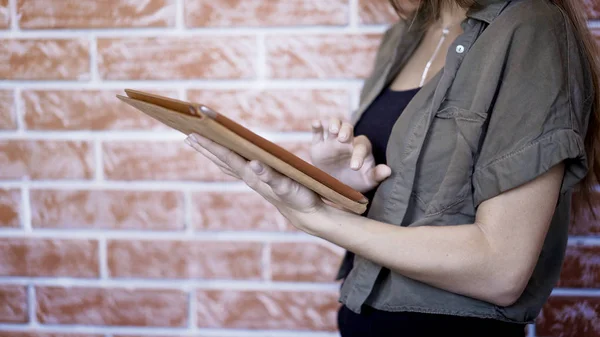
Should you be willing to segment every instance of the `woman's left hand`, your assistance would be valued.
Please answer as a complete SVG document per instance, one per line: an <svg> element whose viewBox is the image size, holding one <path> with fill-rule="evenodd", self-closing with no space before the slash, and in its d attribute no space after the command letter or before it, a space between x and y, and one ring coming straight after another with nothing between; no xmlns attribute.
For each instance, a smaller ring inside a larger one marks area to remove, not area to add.
<svg viewBox="0 0 600 337"><path fill-rule="evenodd" d="M276 207L283 215L289 218L293 215L315 213L325 205L321 198L311 190L291 179L277 172L270 167L257 161L248 161L236 153L198 134L189 134L185 142L220 167L223 172L229 175L242 180L251 188ZM305 231L309 229L298 228Z"/></svg>

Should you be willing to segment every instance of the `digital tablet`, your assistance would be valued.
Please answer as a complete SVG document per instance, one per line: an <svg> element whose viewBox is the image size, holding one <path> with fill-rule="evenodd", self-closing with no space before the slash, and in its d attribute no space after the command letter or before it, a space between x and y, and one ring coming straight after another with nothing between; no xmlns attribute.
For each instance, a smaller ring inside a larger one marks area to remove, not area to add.
<svg viewBox="0 0 600 337"><path fill-rule="evenodd" d="M312 190L323 198L343 208L358 214L365 213L368 201L363 194L344 184L330 175L274 143L260 136L224 115L205 105L184 101L136 90L125 89L126 96L116 95L119 99L164 124L187 135L194 133L201 135L237 153L248 160L258 160Z"/></svg>

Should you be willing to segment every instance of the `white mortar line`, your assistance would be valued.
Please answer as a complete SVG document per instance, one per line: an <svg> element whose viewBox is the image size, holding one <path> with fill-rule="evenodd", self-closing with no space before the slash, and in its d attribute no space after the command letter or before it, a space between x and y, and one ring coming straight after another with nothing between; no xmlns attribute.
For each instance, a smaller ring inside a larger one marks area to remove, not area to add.
<svg viewBox="0 0 600 337"><path fill-rule="evenodd" d="M528 333L527 337L534 337L536 336L535 325L536 324L529 324L528 327Z"/></svg>
<svg viewBox="0 0 600 337"><path fill-rule="evenodd" d="M30 233L26 233L19 229L6 229L0 230L0 237L7 238L50 239L59 239L68 240L77 239L94 240L100 237L104 237L108 240L139 240L144 241L148 240L161 241L212 242L281 242L314 243L319 242L319 239L304 233L298 232L282 233L278 232L261 232L257 231L239 232L195 232L191 234L184 231L156 231L132 230L81 229L65 228L63 229L36 229Z"/></svg>
<svg viewBox="0 0 600 337"><path fill-rule="evenodd" d="M97 40L94 34L91 34L88 38L89 48L90 58L89 56L90 64L90 83L96 83L100 82L100 78L98 70L98 62L97 53L98 55L97 46Z"/></svg>
<svg viewBox="0 0 600 337"><path fill-rule="evenodd" d="M21 186L21 206L20 210L21 228L26 232L32 232L32 225L31 206L29 188L26 183ZM1 237L1 231L0 234Z"/></svg>
<svg viewBox="0 0 600 337"><path fill-rule="evenodd" d="M34 327L38 327L37 316L36 317L37 305L35 287L32 285L28 285L27 288L27 292L28 296L27 300L28 310L29 326Z"/></svg>
<svg viewBox="0 0 600 337"><path fill-rule="evenodd" d="M96 140L109 142L114 141L125 141L148 142L160 143L169 142L181 142L182 147L186 146L183 142L185 138L184 134L178 131L173 130L157 131L116 131L112 130L102 131L29 131L25 132L5 131L0 131L0 140L60 140L69 141L73 140L82 141L82 140L89 141ZM255 129L253 131L257 134L272 141L279 142L310 142L310 132L279 132L263 131Z"/></svg>
<svg viewBox="0 0 600 337"><path fill-rule="evenodd" d="M183 194L184 219L185 232L189 235L193 235L194 231L194 225L192 217L192 211L193 207L192 198L192 193L190 189L183 190Z"/></svg>
<svg viewBox="0 0 600 337"><path fill-rule="evenodd" d="M93 142L93 146L94 168L94 179L96 182L100 182L104 180L104 168L103 157L102 144L100 140L96 139Z"/></svg>
<svg viewBox="0 0 600 337"><path fill-rule="evenodd" d="M203 37L236 36L253 36L258 34L279 35L310 35L381 34L388 28L388 25L368 25L356 27L342 26L318 26L269 27L224 27L212 28L208 27L180 29L176 28L134 28L120 29L116 28L104 29L99 28L74 30L72 29L54 29L50 30L40 29L34 29L23 31L0 31L0 38L38 39L36 38L49 39L62 39L85 38L92 34L99 38L123 38L125 39L143 37Z"/></svg>
<svg viewBox="0 0 600 337"><path fill-rule="evenodd" d="M175 22L175 27L176 31L180 32L184 32L185 30L185 24L184 5L183 0L175 0L175 15L176 13Z"/></svg>
<svg viewBox="0 0 600 337"><path fill-rule="evenodd" d="M64 337L69 337L68 333L89 334L103 334L110 335L114 334L135 336L139 335L152 336L178 335L183 336L198 336L198 334L208 337L339 337L338 333L320 332L288 331L282 330L256 330L234 329L205 329L203 328L194 330L176 327L172 328L164 327L117 327L84 325L46 325L36 328L34 332L49 333L56 333L54 334L67 333ZM18 324L0 324L0 329L5 331L24 332L33 332L26 325Z"/></svg>
<svg viewBox="0 0 600 337"><path fill-rule="evenodd" d="M173 90L174 87L181 87L183 86L194 89L209 89L213 90L224 89L250 89L256 87L256 82L251 79L199 79L183 80L108 80L99 82L63 81L8 80L0 81L0 89L12 89L18 86L24 89L33 90L56 90L60 91L77 90L122 90L126 88L140 89ZM349 90L358 85L361 86L364 80L359 78L353 79L335 79L337 78L323 79L308 78L304 79L271 79L265 80L264 85L266 89L272 89L276 90L281 89L334 89Z"/></svg>
<svg viewBox="0 0 600 337"><path fill-rule="evenodd" d="M269 282L246 280L230 280L220 279L208 280L186 279L136 279L132 278L116 279L92 279L38 277L34 278L18 277L0 277L1 284L18 285L26 285L52 287L71 287L113 289L119 289L123 288L132 289L146 289L179 290L185 292L193 289L204 290L245 291L271 291L292 292L296 291L307 292L339 292L339 284L335 283L316 283L304 282L300 283L286 282Z"/></svg>
<svg viewBox="0 0 600 337"><path fill-rule="evenodd" d="M588 23L588 27L593 29L600 28L600 20L589 20Z"/></svg>
<svg viewBox="0 0 600 337"><path fill-rule="evenodd" d="M348 14L349 16L349 27L354 31L359 31L359 17L358 0L349 0Z"/></svg>
<svg viewBox="0 0 600 337"><path fill-rule="evenodd" d="M108 279L109 277L108 259L107 252L107 241L105 237L100 237L98 240L98 253L99 273L100 279Z"/></svg>
<svg viewBox="0 0 600 337"><path fill-rule="evenodd" d="M267 242L263 245L261 259L262 275L261 275L263 280L269 282L272 280L271 254L271 242Z"/></svg>
<svg viewBox="0 0 600 337"><path fill-rule="evenodd" d="M190 191L211 191L216 192L220 191L227 192L250 192L249 188L243 182L206 182L182 181L105 181L100 184L93 180L83 181L61 180L51 180L49 181L32 181L27 184L32 189L78 190L119 190L142 191L170 191L186 189L190 189ZM24 183L19 180L13 181L0 181L0 188L20 188Z"/></svg>
<svg viewBox="0 0 600 337"><path fill-rule="evenodd" d="M196 329L197 327L197 306L196 293L195 289L191 289L189 292L188 318L188 327L191 329Z"/></svg>
<svg viewBox="0 0 600 337"><path fill-rule="evenodd" d="M551 296L558 297L575 297L579 296L592 297L600 297L600 289L573 288L557 288L552 290Z"/></svg>
<svg viewBox="0 0 600 337"><path fill-rule="evenodd" d="M266 38L264 32L256 35L257 47L257 53L256 57L254 61L257 72L257 80L255 84L257 88L262 89L265 87L265 82L269 74L268 74L266 42Z"/></svg>
<svg viewBox="0 0 600 337"><path fill-rule="evenodd" d="M25 111L23 105L24 103L21 98L22 94L21 93L21 89L17 87L18 88L14 88L13 95L13 102L14 100L13 108L14 116L17 128L17 133L23 133L26 128L25 121L25 117L24 115Z"/></svg>
<svg viewBox="0 0 600 337"><path fill-rule="evenodd" d="M15 32L19 32L20 31L19 24L19 16L17 12L17 0L9 0L9 4L8 5L9 9L10 23L10 32L14 34Z"/></svg>

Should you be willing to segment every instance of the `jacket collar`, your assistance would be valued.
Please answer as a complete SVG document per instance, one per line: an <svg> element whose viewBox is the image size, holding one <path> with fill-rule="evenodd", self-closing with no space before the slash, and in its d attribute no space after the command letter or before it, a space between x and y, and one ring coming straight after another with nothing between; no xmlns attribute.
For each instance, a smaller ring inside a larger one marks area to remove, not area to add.
<svg viewBox="0 0 600 337"><path fill-rule="evenodd" d="M468 10L467 17L483 21L489 24L495 19L511 0L477 0L477 5Z"/></svg>

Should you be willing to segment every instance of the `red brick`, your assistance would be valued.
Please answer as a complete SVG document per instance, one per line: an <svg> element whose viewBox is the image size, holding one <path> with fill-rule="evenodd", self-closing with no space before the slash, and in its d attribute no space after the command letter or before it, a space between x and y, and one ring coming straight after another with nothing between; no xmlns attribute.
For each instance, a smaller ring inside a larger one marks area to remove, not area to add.
<svg viewBox="0 0 600 337"><path fill-rule="evenodd" d="M132 289L107 288L67 287L36 287L37 309L37 320L42 324L72 324L118 326L149 326L182 327L187 326L188 297L186 293L176 290Z"/></svg>
<svg viewBox="0 0 600 337"><path fill-rule="evenodd" d="M93 148L90 143L83 141L41 141L13 140L0 140L0 175L0 179L21 179L26 177L37 180L44 179L90 179L93 175Z"/></svg>
<svg viewBox="0 0 600 337"><path fill-rule="evenodd" d="M103 79L116 80L131 80L152 79L158 80L173 79L234 79L251 78L255 76L254 62L257 51L256 39L251 37L233 36L223 36L215 37L198 36L194 37L127 38L119 39L98 39L98 65L99 73Z"/></svg>
<svg viewBox="0 0 600 337"><path fill-rule="evenodd" d="M390 24L394 23L400 19L398 15L390 4L390 0L359 0L359 18L361 24Z"/></svg>
<svg viewBox="0 0 600 337"><path fill-rule="evenodd" d="M195 229L202 231L280 231L285 230L286 220L276 208L257 193L253 192L198 192L192 194L192 222Z"/></svg>
<svg viewBox="0 0 600 337"><path fill-rule="evenodd" d="M182 193L167 191L123 191L101 190L84 191L78 190L30 190L30 197L31 201L32 225L36 228L56 228L119 229L168 230L184 229L183 198Z"/></svg>
<svg viewBox="0 0 600 337"><path fill-rule="evenodd" d="M589 19L600 19L600 1L596 0L583 0L583 2L587 11L587 15Z"/></svg>
<svg viewBox="0 0 600 337"><path fill-rule="evenodd" d="M238 26L291 26L314 25L344 25L348 23L348 2L344 0L255 0L251 1L241 0L185 0L186 26L197 27L221 26L225 27Z"/></svg>
<svg viewBox="0 0 600 337"><path fill-rule="evenodd" d="M556 336L567 337L600 337L600 297L552 297L546 304L537 320L536 329L536 336L541 337L552 337Z"/></svg>
<svg viewBox="0 0 600 337"><path fill-rule="evenodd" d="M27 314L27 290L24 286L14 285L0 285L0 303L3 303L0 307L0 322L5 323L25 323L28 321Z"/></svg>
<svg viewBox="0 0 600 337"><path fill-rule="evenodd" d="M65 277L79 277L90 278L99 276L98 255L98 241L86 240L52 239L18 238L0 238L0 276L9 276L40 277L48 276Z"/></svg>
<svg viewBox="0 0 600 337"><path fill-rule="evenodd" d="M574 208L581 203L584 207L579 214L572 214L571 221L569 228L569 235L586 236L600 235L600 208L596 205L600 205L600 192L595 192L591 194L592 199L591 201L594 206L594 211L596 214L597 219L594 219L592 212L582 200L575 194L573 195L572 202L572 207Z"/></svg>
<svg viewBox="0 0 600 337"><path fill-rule="evenodd" d="M292 78L347 79L364 78L370 74L375 54L380 42L381 34L332 34L330 35L285 35L271 36L266 39L268 76L274 78Z"/></svg>
<svg viewBox="0 0 600 337"><path fill-rule="evenodd" d="M104 171L106 179L115 180L158 180L181 181L195 180L200 181L234 181L232 177L226 175L213 163L184 143L182 138L182 142L142 142L138 141L116 142L104 142L103 147Z"/></svg>
<svg viewBox="0 0 600 337"><path fill-rule="evenodd" d="M272 279L275 281L300 282L334 282L344 251L344 250L332 244L326 243L311 243L307 242L299 243L282 242L282 243L271 243L271 261Z"/></svg>
<svg viewBox="0 0 600 337"><path fill-rule="evenodd" d="M0 43L0 79L13 80L88 80L90 76L89 43L87 39L2 39Z"/></svg>
<svg viewBox="0 0 600 337"><path fill-rule="evenodd" d="M210 279L261 279L261 261L262 243L227 242L169 241L130 241L120 240L118 241L110 241L108 245L108 266L112 277L121 277L175 279L193 278Z"/></svg>
<svg viewBox="0 0 600 337"><path fill-rule="evenodd" d="M561 276L558 286L560 287L573 288L600 288L600 246L569 246L567 249L565 260L562 267Z"/></svg>
<svg viewBox="0 0 600 337"><path fill-rule="evenodd" d="M331 117L335 117L346 120L350 113L350 93L345 90L316 90L296 89L256 90L250 89L248 90L193 90L187 93L189 100L207 105L236 121L253 130L278 131L310 131L312 119L327 119Z"/></svg>
<svg viewBox="0 0 600 337"><path fill-rule="evenodd" d="M9 0L0 0L0 29L5 29L9 28L10 24Z"/></svg>
<svg viewBox="0 0 600 337"><path fill-rule="evenodd" d="M0 189L0 227L10 227L15 228L20 227L20 219L21 195L19 190L14 190Z"/></svg>
<svg viewBox="0 0 600 337"><path fill-rule="evenodd" d="M16 129L17 126L16 121L16 108L13 94L13 90L0 90L0 130Z"/></svg>
<svg viewBox="0 0 600 337"><path fill-rule="evenodd" d="M174 26L175 20L175 0L150 0L142 2L138 2L127 0L113 0L109 3L95 0L81 0L74 2L69 2L62 0L18 0L17 12L20 16L19 24L22 29L90 28L146 27L159 27Z"/></svg>
<svg viewBox="0 0 600 337"><path fill-rule="evenodd" d="M338 306L337 294L326 292L295 292L273 291L258 292L254 291L237 291L197 290L197 325L202 328L257 329L336 331L338 326L336 322Z"/></svg>
<svg viewBox="0 0 600 337"><path fill-rule="evenodd" d="M166 130L166 126L136 109L122 102L115 97L116 94L122 94L122 91L114 90L101 91L95 90L24 90L22 94L24 105L24 119L26 128L33 130L151 130L159 129ZM177 96L171 91L153 91L153 92L172 97Z"/></svg>

